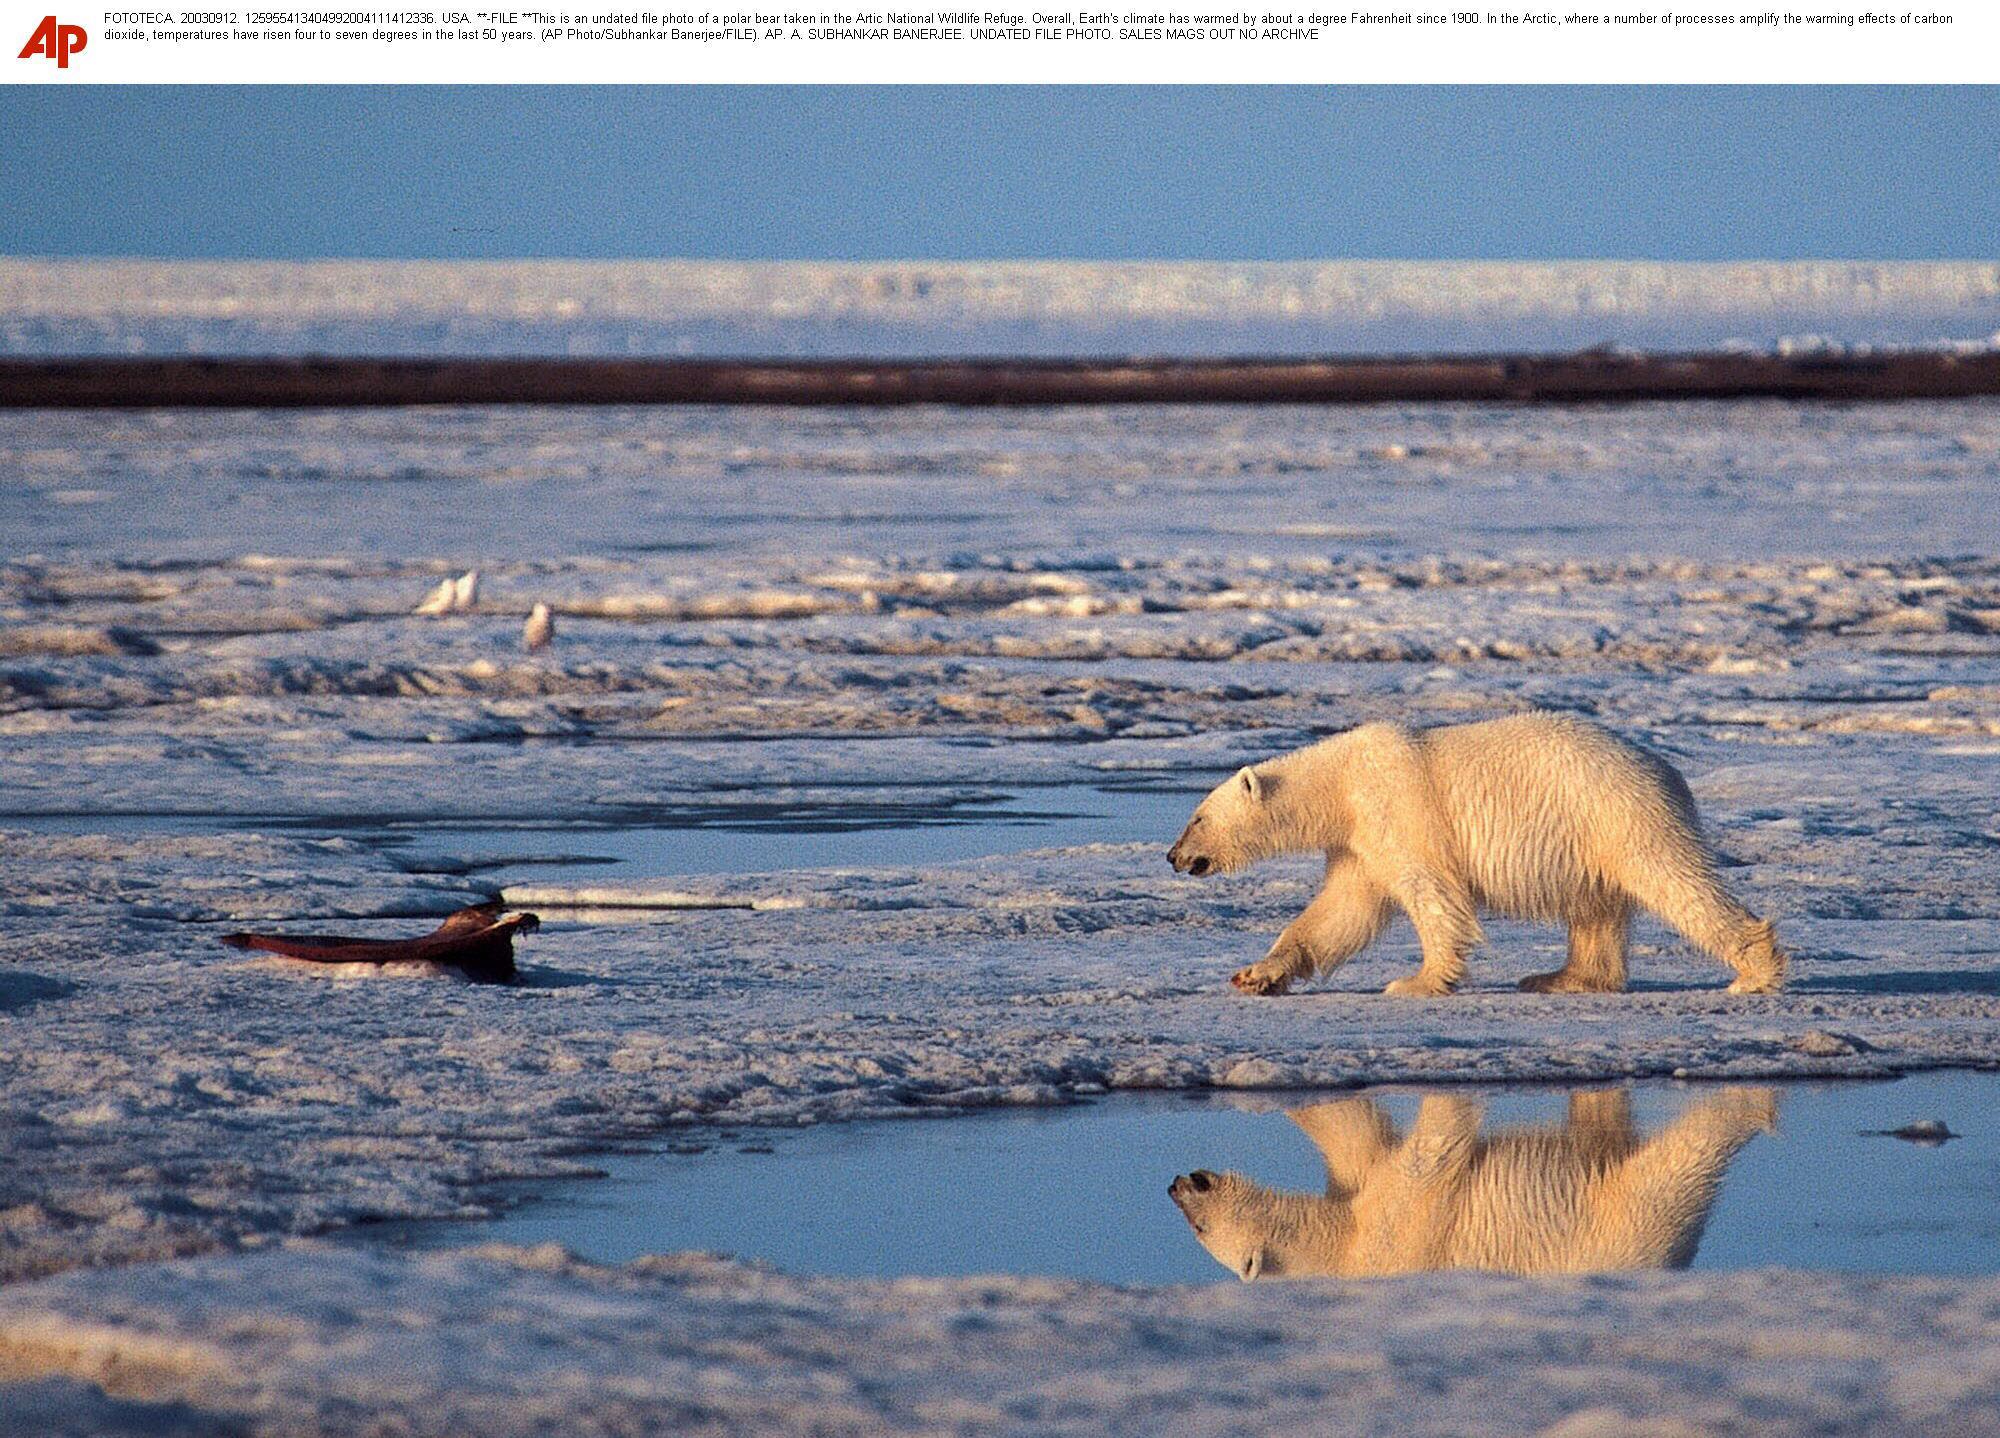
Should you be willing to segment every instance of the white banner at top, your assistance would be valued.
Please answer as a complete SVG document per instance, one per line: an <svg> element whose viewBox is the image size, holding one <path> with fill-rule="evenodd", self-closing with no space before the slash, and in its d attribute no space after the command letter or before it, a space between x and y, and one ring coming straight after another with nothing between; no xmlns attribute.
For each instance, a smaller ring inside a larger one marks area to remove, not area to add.
<svg viewBox="0 0 2000 1438"><path fill-rule="evenodd" d="M848 0L830 8L812 0L682 0L672 4L570 3L503 9L281 5L275 8L86 7L12 7L0 21L0 76L13 83L900 83L904 82L1173 83L1261 82L1556 83L1986 83L2000 77L2000 6L1989 0L1933 0L1914 6L1819 0L1772 6L1693 0L1509 5L1294 3L1138 3L951 8L931 0Z"/></svg>

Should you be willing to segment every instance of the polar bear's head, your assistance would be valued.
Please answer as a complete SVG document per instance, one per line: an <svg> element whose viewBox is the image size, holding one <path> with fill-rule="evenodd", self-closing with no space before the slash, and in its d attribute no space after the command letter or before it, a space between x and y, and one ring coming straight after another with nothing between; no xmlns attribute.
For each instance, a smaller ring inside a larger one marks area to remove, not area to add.
<svg viewBox="0 0 2000 1438"><path fill-rule="evenodd" d="M1175 870L1199 876L1232 872L1265 856L1263 841L1271 828L1266 808L1275 779L1246 766L1206 795L1167 856Z"/></svg>
<svg viewBox="0 0 2000 1438"><path fill-rule="evenodd" d="M1217 1174L1201 1169L1176 1177L1168 1188L1169 1196L1186 1219L1199 1242L1220 1263L1247 1282L1261 1276L1265 1266L1265 1235L1250 1211L1257 1206L1251 1200L1258 1186L1234 1173Z"/></svg>
<svg viewBox="0 0 2000 1438"><path fill-rule="evenodd" d="M1246 1282L1260 1278L1323 1275L1337 1271L1347 1230L1346 1205L1331 1200L1268 1189L1241 1175L1198 1170L1175 1178L1167 1190L1203 1247L1223 1266Z"/></svg>

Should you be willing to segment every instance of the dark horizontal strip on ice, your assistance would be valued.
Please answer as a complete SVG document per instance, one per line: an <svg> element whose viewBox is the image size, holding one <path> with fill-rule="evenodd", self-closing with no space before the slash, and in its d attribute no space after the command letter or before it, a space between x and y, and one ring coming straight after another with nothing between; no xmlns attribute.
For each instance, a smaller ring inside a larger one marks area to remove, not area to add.
<svg viewBox="0 0 2000 1438"><path fill-rule="evenodd" d="M735 360L559 358L134 358L0 359L0 408L233 407L568 404L963 405L1066 405L1129 403L1369 403L1439 401L1562 403L1697 399L1906 400L2000 395L2000 353L1753 354L1709 353L1644 355L1587 351L1572 354L1445 357L1165 359Z"/></svg>

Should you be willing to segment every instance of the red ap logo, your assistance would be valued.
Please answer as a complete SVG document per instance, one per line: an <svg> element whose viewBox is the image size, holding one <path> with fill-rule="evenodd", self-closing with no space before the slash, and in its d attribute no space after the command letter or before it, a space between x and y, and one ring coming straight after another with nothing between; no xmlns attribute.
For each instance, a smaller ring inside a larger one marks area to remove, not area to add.
<svg viewBox="0 0 2000 1438"><path fill-rule="evenodd" d="M71 54L83 52L87 45L87 34L80 25L59 24L55 16L49 15L42 20L17 58L26 59L41 56L55 60L59 68L68 68Z"/></svg>

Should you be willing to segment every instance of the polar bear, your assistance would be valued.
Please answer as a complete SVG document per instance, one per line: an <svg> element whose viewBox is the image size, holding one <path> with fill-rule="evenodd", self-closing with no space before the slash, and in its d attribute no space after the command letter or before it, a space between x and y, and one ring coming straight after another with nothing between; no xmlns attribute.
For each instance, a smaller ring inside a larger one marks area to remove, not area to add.
<svg viewBox="0 0 2000 1438"><path fill-rule="evenodd" d="M1776 1097L1770 1089L1727 1089L1695 1102L1655 1137L1642 1143L1633 1125L1626 1090L1575 1092L1564 1124L1480 1135L1481 1109L1464 1096L1427 1096L1407 1137L1398 1137L1386 1113L1371 1099L1351 1099L1297 1110L1287 1115L1319 1146L1329 1176L1325 1196L1271 1190L1239 1174L1200 1170L1175 1178L1168 1193L1210 1255L1241 1278L1384 1276L1445 1269L1477 1269L1529 1275L1685 1267L1692 1259L1727 1166L1744 1144L1776 1123Z"/></svg>
<svg viewBox="0 0 2000 1438"><path fill-rule="evenodd" d="M1567 923L1570 947L1565 968L1522 980L1522 989L1548 993L1615 992L1625 988L1627 927L1635 906L1652 912L1735 972L1731 993L1771 993L1781 988L1787 963L1771 924L1750 914L1721 887L1686 782L1668 763L1577 717L1539 712L1422 731L1371 723L1237 773L1206 796L1167 856L1176 870L1198 875L1227 873L1275 855L1323 850L1327 868L1321 890L1259 962L1235 973L1232 983L1251 994L1283 994L1294 981L1338 967L1376 938L1399 906L1414 924L1423 955L1419 972L1388 984L1390 995L1449 994L1463 979L1467 952L1481 940L1477 911Z"/></svg>

